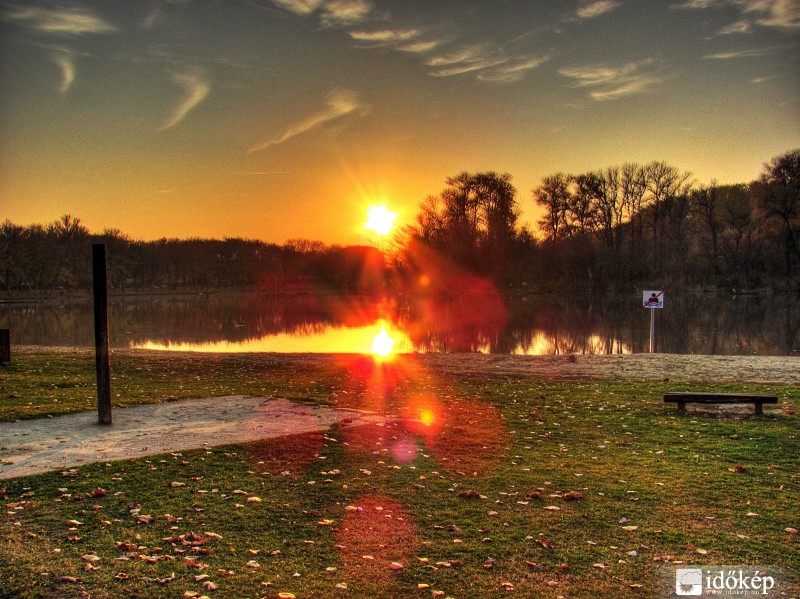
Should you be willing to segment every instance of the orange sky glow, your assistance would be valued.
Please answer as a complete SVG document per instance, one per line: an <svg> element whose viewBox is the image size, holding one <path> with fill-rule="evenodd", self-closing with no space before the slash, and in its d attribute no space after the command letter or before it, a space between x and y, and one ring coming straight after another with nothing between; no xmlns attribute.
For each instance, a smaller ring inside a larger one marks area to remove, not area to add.
<svg viewBox="0 0 800 599"><path fill-rule="evenodd" d="M301 238L341 244L369 244L375 233L363 228L370 207L378 204L398 213L396 227L411 222L425 196L438 194L461 171L511 173L524 223L534 224L539 216L531 194L542 178L560 171L576 174L629 162L665 161L692 174L698 182L740 183L755 180L768 160L800 145L800 7L795 3L759 0L657 1L591 0L528 2L334 0L172 1L79 0L66 6L38 0L0 4L0 217L21 225L51 222L70 212L93 232L115 228L135 239L241 237L280 243Z"/></svg>

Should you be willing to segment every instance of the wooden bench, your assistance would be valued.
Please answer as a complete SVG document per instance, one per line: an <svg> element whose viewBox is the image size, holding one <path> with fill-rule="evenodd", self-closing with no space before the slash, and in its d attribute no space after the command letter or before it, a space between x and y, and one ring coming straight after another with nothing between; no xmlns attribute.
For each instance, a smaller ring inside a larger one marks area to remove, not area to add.
<svg viewBox="0 0 800 599"><path fill-rule="evenodd" d="M763 403L770 403L772 404L777 403L777 396L765 394L735 393L693 392L668 392L664 394L664 401L670 403L677 403L680 412L684 412L686 403L721 404L744 403L753 403L756 414L763 414Z"/></svg>

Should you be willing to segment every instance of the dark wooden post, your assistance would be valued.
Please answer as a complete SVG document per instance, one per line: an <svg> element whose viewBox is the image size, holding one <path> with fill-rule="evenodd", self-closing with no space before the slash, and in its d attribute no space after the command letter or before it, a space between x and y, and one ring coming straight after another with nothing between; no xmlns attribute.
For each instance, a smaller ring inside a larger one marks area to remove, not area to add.
<svg viewBox="0 0 800 599"><path fill-rule="evenodd" d="M10 329L0 329L0 364L11 361L10 336Z"/></svg>
<svg viewBox="0 0 800 599"><path fill-rule="evenodd" d="M95 243L93 247L92 257L93 261L94 320L95 332L96 364L97 389L98 397L98 424L112 424L110 375L108 329L107 302L106 247L101 243Z"/></svg>

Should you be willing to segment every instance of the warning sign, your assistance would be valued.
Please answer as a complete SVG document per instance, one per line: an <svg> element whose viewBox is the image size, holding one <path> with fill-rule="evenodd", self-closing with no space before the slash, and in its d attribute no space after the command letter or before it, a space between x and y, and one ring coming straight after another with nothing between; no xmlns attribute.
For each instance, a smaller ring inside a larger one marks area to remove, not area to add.
<svg viewBox="0 0 800 599"><path fill-rule="evenodd" d="M645 290L643 293L643 307L647 309L659 309L664 307L664 290Z"/></svg>

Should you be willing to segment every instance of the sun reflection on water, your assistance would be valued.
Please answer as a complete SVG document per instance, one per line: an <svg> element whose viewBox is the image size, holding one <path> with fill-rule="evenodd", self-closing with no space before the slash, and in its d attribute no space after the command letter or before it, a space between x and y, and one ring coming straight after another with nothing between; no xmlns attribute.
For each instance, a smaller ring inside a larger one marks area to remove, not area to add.
<svg viewBox="0 0 800 599"><path fill-rule="evenodd" d="M414 351L413 344L407 334L381 318L371 324L357 327L332 326L321 331L305 335L283 333L259 338L235 341L225 340L210 342L164 342L152 340L132 343L130 348L138 349L185 352L220 353L337 353L368 354L384 360L398 353L409 353Z"/></svg>

